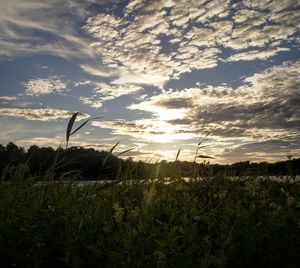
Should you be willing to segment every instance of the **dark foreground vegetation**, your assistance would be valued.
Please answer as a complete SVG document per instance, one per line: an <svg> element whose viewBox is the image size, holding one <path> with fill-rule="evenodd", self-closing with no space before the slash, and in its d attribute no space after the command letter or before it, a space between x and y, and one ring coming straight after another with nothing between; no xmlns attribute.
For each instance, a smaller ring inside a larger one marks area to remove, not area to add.
<svg viewBox="0 0 300 268"><path fill-rule="evenodd" d="M169 185L159 181L144 183L140 182L118 183L80 187L73 183L53 182L54 173L48 172L43 184L37 184L37 180L28 173L24 164L16 168L6 168L2 174L0 186L0 267L222 267L300 267L300 184L248 178L241 178L232 180L219 176L188 183L180 179L174 179ZM67 181L74 179L74 175L64 176ZM8 183L5 179L10 172L12 178Z"/></svg>
<svg viewBox="0 0 300 268"><path fill-rule="evenodd" d="M0 145L0 173L8 164L15 167L21 164L25 164L28 168L28 172L33 176L43 177L50 168L55 164L56 174L61 175L73 171L78 173L77 179L81 180L102 179L143 179L147 178L184 177L213 176L220 175L233 176L260 175L264 176L269 175L287 175L294 176L300 174L300 159L285 160L275 163L260 162L262 163L241 162L229 165L224 165L178 161L172 162L162 161L154 163L157 159L153 159L152 163L136 162L129 158L124 160L106 151L99 151L92 149L87 149L80 147L73 147L66 149L59 148L59 151L52 148L41 148L35 145L30 147L27 151L10 142L7 146Z"/></svg>
<svg viewBox="0 0 300 268"><path fill-rule="evenodd" d="M180 161L170 162L163 161L155 163L134 162L130 159L123 160L114 155L111 150L107 152L73 147L65 149L41 148L33 146L26 151L12 143L5 146L0 145L0 267L255 267L300 267L300 183L295 181L277 182L263 178L258 180L257 175L299 175L300 159L284 161L272 164L243 162L230 165L211 165L206 162L200 164ZM78 186L77 181L92 179L113 179L113 183ZM196 178L203 175L203 180L193 180L186 182L182 177ZM170 183L166 183L165 177L170 177ZM239 176L233 179L229 176Z"/></svg>

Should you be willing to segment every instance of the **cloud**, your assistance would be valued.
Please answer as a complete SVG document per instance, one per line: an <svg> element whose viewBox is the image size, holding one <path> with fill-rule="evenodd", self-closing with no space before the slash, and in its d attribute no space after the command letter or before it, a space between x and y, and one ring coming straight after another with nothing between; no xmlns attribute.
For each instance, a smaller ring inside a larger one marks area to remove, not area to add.
<svg viewBox="0 0 300 268"><path fill-rule="evenodd" d="M177 27L185 28L188 20L182 18L171 21L165 10L161 10L161 8L142 4L142 8L140 3L131 3L129 10L135 7L139 9L132 20L130 16L122 18L107 14L99 14L88 19L84 28L95 40L92 45L101 57L104 64L117 72L119 76L113 83L150 84L160 87L173 76L176 77L182 73L198 68L201 62L201 68L210 68L216 66L215 56L220 50L212 49L191 53L188 60L179 56L175 59L176 55L161 52L164 47L162 44L160 36L178 36L180 40L181 34L179 29L175 29L172 25L177 23ZM173 6L170 4L166 3L167 6ZM187 52L183 50L182 54Z"/></svg>
<svg viewBox="0 0 300 268"><path fill-rule="evenodd" d="M95 93L103 95L106 97L114 97L112 98L120 97L120 96L134 93L142 89L140 86L132 85L121 85L117 84L117 85L112 84L100 83L95 83L96 87L94 90Z"/></svg>
<svg viewBox="0 0 300 268"><path fill-rule="evenodd" d="M83 85L88 85L93 87L92 93L93 93L91 97L84 97L82 96L79 98L82 103L89 106L94 108L98 108L102 107L103 103L103 102L117 98L124 95L132 94L136 93L142 89L142 87L135 85L131 85L129 84L125 85L113 84L109 84L101 82L89 81L85 82L81 81L80 84ZM78 84L77 82L76 85Z"/></svg>
<svg viewBox="0 0 300 268"><path fill-rule="evenodd" d="M197 70L213 68L225 60L221 56L224 48L232 49L232 55L228 60L232 61L243 60L247 61L254 60L265 60L274 56L281 51L289 50L280 46L287 40L293 40L293 36L299 31L300 19L294 1L285 1L284 8L278 8L276 1L264 1L263 7L251 0L233 4L226 0L198 1L146 1L138 0L129 2L124 11L125 16L121 17L116 16L112 13L100 13L88 19L83 29L95 39L91 45L101 57L105 66L112 69L118 77L114 83L123 83L150 84L161 88L167 80L179 78L181 74Z"/></svg>
<svg viewBox="0 0 300 268"><path fill-rule="evenodd" d="M84 20L89 15L88 8L97 1L87 1L83 4L76 0L66 0L68 1L51 0L44 1L32 0L28 1L16 0L5 1L0 3L0 57L9 58L13 58L19 56L43 53L58 56L69 59L94 59L96 55L93 50L89 45L89 39L83 36L80 30L78 30L77 23Z"/></svg>
<svg viewBox="0 0 300 268"><path fill-rule="evenodd" d="M80 97L79 100L84 104L93 108L98 108L102 107L103 103L103 100L96 99L95 97Z"/></svg>
<svg viewBox="0 0 300 268"><path fill-rule="evenodd" d="M61 141L65 142L64 139L64 135L57 135L49 137L46 135L42 136L39 136L25 139L21 138L16 141L18 145L23 147L28 148L32 145L36 145L44 147L51 147L56 148L60 145L64 146L64 143L60 144ZM84 136L78 136L74 135L73 137L72 135L72 141L71 146L78 147L87 147L97 149L101 148L103 150L109 150L112 146L113 145L107 144L89 144L89 142L85 140L83 140Z"/></svg>
<svg viewBox="0 0 300 268"><path fill-rule="evenodd" d="M143 120L127 121L124 120L110 121L92 122L92 125L99 127L113 130L113 134L116 135L130 136L137 140L144 141L149 141L161 143L166 143L171 142L175 140L185 140L194 137L194 133L184 133L181 126L173 125L167 122L162 120L142 119Z"/></svg>
<svg viewBox="0 0 300 268"><path fill-rule="evenodd" d="M41 79L32 79L22 84L26 88L25 92L27 95L36 96L47 95L55 93L62 94L64 94L67 90L65 82L61 80L56 77L50 77L46 79L39 78Z"/></svg>
<svg viewBox="0 0 300 268"><path fill-rule="evenodd" d="M0 96L0 100L7 101L12 101L17 100L17 96Z"/></svg>
<svg viewBox="0 0 300 268"><path fill-rule="evenodd" d="M228 58L227 60L228 62L239 61L246 61L261 60L265 60L271 57L272 57L280 52L285 51L290 51L290 49L288 48L283 48L279 47L277 48L273 48L265 50L260 51L258 50L253 50L245 52L241 52L233 55Z"/></svg>
<svg viewBox="0 0 300 268"><path fill-rule="evenodd" d="M129 109L140 110L152 113L156 117L158 121L163 120L178 127L181 133L188 133L196 135L202 132L204 128L218 126L215 132L217 139L227 139L245 141L249 142L254 140L265 141L273 139L289 140L295 142L300 146L299 142L300 118L300 98L299 87L300 62L288 62L244 79L245 84L235 89L224 86L200 88L190 88L178 91L168 90L152 97L148 100L128 106ZM167 114L171 115L168 119L163 117Z"/></svg>
<svg viewBox="0 0 300 268"><path fill-rule="evenodd" d="M111 73L103 70L101 68L93 67L95 66L85 65L80 65L80 68L87 73L94 76L104 77L108 77L111 76Z"/></svg>
<svg viewBox="0 0 300 268"><path fill-rule="evenodd" d="M300 152L299 145L288 141L276 140L268 140L270 141L254 142L240 145L236 146L232 146L225 149L217 156L225 162L237 162L244 161L263 162L267 161L269 162L273 162L281 160L282 161L287 160L287 155L299 155Z"/></svg>
<svg viewBox="0 0 300 268"><path fill-rule="evenodd" d="M166 0L148 1L136 0L129 1L127 5L116 5L121 1L101 1L91 0L83 2L76 0L69 0L62 3L57 0L40 1L34 0L30 1L12 0L5 4L0 4L0 48L2 57L11 57L30 54L45 53L71 59L80 59L84 62L80 66L82 70L94 76L105 77L115 76L114 84L141 84L152 85L162 88L165 83L171 79L178 79L182 74L197 70L213 68L225 60L221 53L227 49L232 49L230 60L263 60L273 57L280 51L288 51L282 49L283 43L287 41L294 42L300 26L299 6L293 0L287 0L278 5L277 1L266 0L259 2L246 0L234 3L227 0L197 1L180 1ZM108 4L110 8L90 8L95 6L102 7ZM121 18L118 14L121 10L124 14ZM82 28L77 26L83 24Z"/></svg>
<svg viewBox="0 0 300 268"><path fill-rule="evenodd" d="M274 11L274 13L275 13L288 9L293 10L297 7L299 7L299 3L296 2L292 0L285 0L280 2L280 5L278 5L278 2L270 0L261 0L263 1L257 0L245 0L244 3L247 7L255 9L261 9L259 10L269 9Z"/></svg>
<svg viewBox="0 0 300 268"><path fill-rule="evenodd" d="M0 116L5 117L11 117L22 118L27 120L40 121L45 121L63 119L68 119L72 113L70 111L57 109L48 108L36 109L28 109L8 108L0 108Z"/></svg>
<svg viewBox="0 0 300 268"><path fill-rule="evenodd" d="M76 87L81 86L87 86L92 84L92 81L88 80L81 80L83 81L74 82L74 86Z"/></svg>
<svg viewBox="0 0 300 268"><path fill-rule="evenodd" d="M182 90L166 90L144 101L130 105L129 109L142 111L150 113L151 119L128 121L119 121L97 122L97 126L104 128L112 129L115 135L128 135L136 139L157 142L177 141L181 143L185 140L193 140L217 125L217 128L210 137L213 144L218 144L222 147L214 146L210 153L215 154L220 162L231 162L244 160L261 161L274 161L280 159L284 159L287 154L300 154L299 134L300 126L300 98L299 87L300 61L290 61L271 68L244 79L244 84L235 89L227 86L211 86L195 88L189 88Z"/></svg>
<svg viewBox="0 0 300 268"><path fill-rule="evenodd" d="M164 76L158 73L149 73L145 72L139 73L131 73L121 72L119 77L111 82L114 84L118 84L121 85L128 84L147 85L153 85L162 88L164 84L164 83L169 79Z"/></svg>

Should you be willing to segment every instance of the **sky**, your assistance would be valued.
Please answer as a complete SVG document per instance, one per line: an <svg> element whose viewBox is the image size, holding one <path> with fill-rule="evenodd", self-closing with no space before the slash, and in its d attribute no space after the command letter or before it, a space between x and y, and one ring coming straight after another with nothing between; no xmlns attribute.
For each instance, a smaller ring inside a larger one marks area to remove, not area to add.
<svg viewBox="0 0 300 268"><path fill-rule="evenodd" d="M135 160L155 161L159 159L174 160L177 152L181 148L179 160L193 161L198 140L215 128L199 152L216 158L210 162L221 163L231 163L239 161L273 161L286 160L287 155L300 156L300 2L296 0L155 0L151 1L139 0L0 0L0 144L6 144L10 141L26 148L32 145L58 147L65 135L66 126L71 114L77 111L83 113L81 120L92 117L104 117L88 124L72 137L69 145L106 151L119 141L118 151L133 148L125 157L131 157Z"/></svg>

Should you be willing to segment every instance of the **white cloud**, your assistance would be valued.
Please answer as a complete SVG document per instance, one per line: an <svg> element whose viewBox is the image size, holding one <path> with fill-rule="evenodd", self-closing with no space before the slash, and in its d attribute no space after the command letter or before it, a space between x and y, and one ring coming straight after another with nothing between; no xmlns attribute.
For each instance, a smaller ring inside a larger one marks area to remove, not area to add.
<svg viewBox="0 0 300 268"><path fill-rule="evenodd" d="M76 0L69 0L62 3L58 0L40 1L34 0L30 1L13 0L0 4L0 55L12 57L19 55L38 53L45 53L68 58L79 58L86 61L80 65L82 70L94 76L105 77L116 76L115 83L148 84L161 87L170 79L177 79L181 74L195 70L213 68L220 62L223 48L230 48L234 50L232 57L247 60L269 58L276 55L285 40L292 41L295 34L299 32L300 18L299 11L295 1L288 0L282 1L279 6L277 1L265 0L260 2L247 0L234 4L227 0L214 0L210 1L188 0L179 1L169 0L145 1L139 0L130 1L124 9L125 14L122 18L114 15L114 9L112 5L119 1L99 1L91 0L83 2ZM91 4L101 4L106 3L112 4L110 12L104 11L93 16L93 11L89 8ZM78 20L87 22L82 29L78 29ZM94 39L82 34L82 30ZM165 41L166 37L170 39L170 43ZM43 35L35 34L42 31ZM251 51L247 56L247 49ZM268 50L264 54L261 50Z"/></svg>
<svg viewBox="0 0 300 268"><path fill-rule="evenodd" d="M75 87L82 86L87 86L92 84L92 81L88 80L83 80L81 81L75 82L74 85Z"/></svg>
<svg viewBox="0 0 300 268"><path fill-rule="evenodd" d="M17 100L17 96L0 96L0 100L7 101L12 101Z"/></svg>
<svg viewBox="0 0 300 268"><path fill-rule="evenodd" d="M244 4L250 8L264 10L264 9L268 9L272 10L276 13L286 9L293 9L300 5L299 4L297 1L291 0L281 0L279 5L278 2L273 0L244 0Z"/></svg>
<svg viewBox="0 0 300 268"><path fill-rule="evenodd" d="M81 96L79 99L82 103L89 106L94 108L98 108L102 107L103 103L103 102L117 98L124 95L133 94L137 92L143 88L139 86L127 84L128 85L120 84L110 84L98 82L96 82L86 81L90 83L86 83L82 81L81 84L86 85L93 86L93 91L92 89L93 95L90 97L85 97Z"/></svg>
<svg viewBox="0 0 300 268"><path fill-rule="evenodd" d="M267 18L269 17L268 13L262 12L256 11L258 10L245 9L241 9L237 11L233 17L234 21L241 24L244 23L250 24L254 26L258 26L265 23Z"/></svg>
<svg viewBox="0 0 300 268"><path fill-rule="evenodd" d="M291 49L287 48L283 48L279 47L277 48L273 48L265 50L260 51L256 50L244 52L241 52L233 55L228 58L227 61L246 61L261 60L265 60L271 57L272 57L282 51L288 51Z"/></svg>
<svg viewBox="0 0 300 268"><path fill-rule="evenodd" d="M80 97L79 100L84 104L93 108L98 108L102 107L103 103L103 100L97 100L97 98L93 97Z"/></svg>
<svg viewBox="0 0 300 268"><path fill-rule="evenodd" d="M93 66L87 65L80 65L80 68L87 73L88 73L94 76L104 77L108 77L112 75L111 74L109 71L106 71L99 67L99 68Z"/></svg>
<svg viewBox="0 0 300 268"><path fill-rule="evenodd" d="M24 55L28 55L42 53L68 58L85 59L94 59L96 55L93 50L89 45L89 40L83 36L76 25L77 22L85 19L88 14L87 9L94 1L87 1L83 4L76 0L69 0L65 1L55 0L40 1L36 0L24 1L20 0L0 1L0 48L2 57L11 58Z"/></svg>
<svg viewBox="0 0 300 268"><path fill-rule="evenodd" d="M94 90L95 93L101 94L107 97L110 96L115 97L113 98L119 97L123 95L131 94L136 92L142 89L141 87L134 85L111 85L104 83L96 83L96 87Z"/></svg>
<svg viewBox="0 0 300 268"><path fill-rule="evenodd" d="M148 85L154 85L161 88L168 79L166 76L160 74L159 72L155 73L156 72L150 73L146 72L138 73L130 73L122 72L118 78L112 81L112 84L121 85L127 84Z"/></svg>
<svg viewBox="0 0 300 268"><path fill-rule="evenodd" d="M36 96L52 94L54 93L63 94L65 93L67 89L66 84L65 82L61 80L56 77L50 77L46 79L39 78L41 79L32 79L22 84L26 89L25 91L27 95Z"/></svg>
<svg viewBox="0 0 300 268"><path fill-rule="evenodd" d="M117 77L115 83L151 84L162 88L164 83L173 78L178 78L181 74L195 70L212 68L218 65L219 61L224 61L221 57L222 47L234 49L231 60L253 60L257 59L264 60L276 55L280 51L288 51L280 47L284 41L291 38L298 30L297 22L299 15L290 8L295 6L292 1L285 1L283 10L276 8L275 1L267 1L263 9L253 10L250 6L258 6L260 4L246 1L245 4L233 4L226 0L198 1L158 1L150 2L138 0L129 2L125 10L125 16L121 18L113 15L101 13L88 19L83 29L94 38L92 46L102 58L104 65L113 70ZM170 38L170 44L163 41L164 37ZM193 22L193 28L187 27ZM171 52L164 52L165 48ZM170 47L171 43L175 47Z"/></svg>

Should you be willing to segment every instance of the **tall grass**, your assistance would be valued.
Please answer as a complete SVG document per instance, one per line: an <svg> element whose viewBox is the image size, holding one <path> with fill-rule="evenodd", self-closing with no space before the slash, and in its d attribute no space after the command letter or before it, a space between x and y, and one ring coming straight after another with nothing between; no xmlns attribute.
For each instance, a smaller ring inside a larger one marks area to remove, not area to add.
<svg viewBox="0 0 300 268"><path fill-rule="evenodd" d="M86 120L81 124L74 130L73 131L73 126L76 120L79 115L84 116L82 113L78 112L74 113L73 113L69 120L66 131L66 148L68 148L68 144L71 136L81 129L83 127L89 122L95 120L103 118L104 117L100 117L90 118Z"/></svg>
<svg viewBox="0 0 300 268"><path fill-rule="evenodd" d="M0 184L0 267L299 267L300 233L299 229L300 209L300 185L275 182L263 180L241 178L234 181L220 176L203 181L192 181L188 183L180 179L174 179L167 185L159 180L147 183L137 182L79 187L74 183L48 183L38 186L35 179L27 176L26 170L14 170L16 176L14 182ZM65 176L68 181L74 176Z"/></svg>

